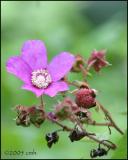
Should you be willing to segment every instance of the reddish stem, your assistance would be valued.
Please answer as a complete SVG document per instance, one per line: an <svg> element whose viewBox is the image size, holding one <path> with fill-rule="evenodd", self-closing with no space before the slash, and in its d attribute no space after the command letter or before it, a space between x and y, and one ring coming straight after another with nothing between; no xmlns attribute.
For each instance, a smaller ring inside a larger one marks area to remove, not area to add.
<svg viewBox="0 0 128 160"><path fill-rule="evenodd" d="M92 140L93 140L98 143L102 144L107 147L113 149L113 150L116 149L116 145L112 143L110 144L107 143L107 142L97 139L94 135L93 137L93 133L87 133L89 132L85 131L85 128L84 130L82 126L82 131L85 132L86 137L87 137ZM59 122L55 120L49 119L49 118L47 119L54 123L63 128L64 132L65 131L71 132L73 129L69 127L67 127L67 126L62 124ZM77 122L79 125L78 121Z"/></svg>
<svg viewBox="0 0 128 160"><path fill-rule="evenodd" d="M103 112L107 118L111 123L115 129L123 135L124 134L122 130L118 127L112 118L110 114L107 109L104 108L103 105L101 105L97 100L97 106L98 104L100 108Z"/></svg>

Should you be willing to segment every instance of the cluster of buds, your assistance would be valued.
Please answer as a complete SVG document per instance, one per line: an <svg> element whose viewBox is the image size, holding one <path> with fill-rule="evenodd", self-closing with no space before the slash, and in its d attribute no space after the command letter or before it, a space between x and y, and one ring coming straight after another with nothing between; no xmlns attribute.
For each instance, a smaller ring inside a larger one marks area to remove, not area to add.
<svg viewBox="0 0 128 160"><path fill-rule="evenodd" d="M59 120L72 119L72 112L75 112L76 111L78 107L76 103L74 101L73 102L71 98L67 97L65 98L64 99L64 100L56 105L54 109L54 112L56 116Z"/></svg>
<svg viewBox="0 0 128 160"><path fill-rule="evenodd" d="M51 148L53 144L57 143L59 139L59 135L58 132L61 131L66 131L70 132L68 138L69 138L71 142L78 141L87 136L94 141L99 143L99 147L96 149L91 150L90 154L91 158L94 158L98 156L103 156L107 154L110 148L114 149L117 147L109 141L106 140L102 141L90 136L96 136L95 133L90 133L86 131L83 127L83 124L92 124L96 123L96 121L92 119L92 117L91 108L95 107L98 103L96 100L97 91L95 89L91 89L85 79L86 76L87 75L90 68L93 67L96 72L99 72L101 68L106 66L110 64L105 60L105 51L98 51L94 50L88 60L85 61L82 56L78 55L76 56L76 60L74 64L71 69L71 72L82 72L82 73L85 77L83 77L83 82L78 81L78 85L73 85L78 88L77 89L69 93L73 93L74 98L71 98L66 96L66 91L62 92L63 100L55 105L53 111L51 112L45 113L44 108L43 99L41 99L41 106L37 106L27 107L20 105L19 104L16 108L17 113L16 124L19 125L26 127L30 126L32 124L38 127L45 121L45 119L49 120L54 123L55 123L61 127L59 130L49 133L46 134L45 138L47 142L47 147ZM69 128L69 127L62 124L60 123L65 120L67 120L73 123L73 128ZM110 115L105 113L106 118L108 115L110 120L111 118L111 126L112 126L116 125L114 124ZM62 80L68 83L68 79L67 79L66 75L60 80ZM107 149L100 147L101 143L108 147L107 148ZM118 127L114 127L119 130L122 134L122 132ZM103 108L103 112L107 112L108 113L109 112L104 109ZM103 141L107 141L111 144L107 144ZM69 82L69 85L73 83ZM94 123L89 123L89 122L93 122ZM86 69L85 65L87 65Z"/></svg>
<svg viewBox="0 0 128 160"><path fill-rule="evenodd" d="M81 67L86 65L87 63L87 70L89 70L92 66L96 72L99 72L102 68L110 65L110 63L106 60L105 56L106 52L106 50L99 50L101 51L94 50L91 54L91 56L87 59L89 60L85 60L82 56L78 54L77 56L76 54L75 61L75 62L71 70L73 72L81 72Z"/></svg>
<svg viewBox="0 0 128 160"><path fill-rule="evenodd" d="M77 103L70 98L68 97L64 98L64 100L56 105L53 112L48 113L48 118L52 119L53 120L62 120L60 121L68 119L72 121L73 123L74 121L74 116L80 117L78 118L81 119L87 119L91 117L91 112L87 109L91 107L89 106L88 108L84 106L85 107L83 107L77 104L80 104L82 100L83 101L85 100L84 104L88 105L87 104L87 103L92 106L94 106L94 102L92 101L93 104L89 103L88 96L85 98L83 95L82 97L78 95L77 94L79 94L79 92L76 94ZM81 89L80 90L81 92Z"/></svg>
<svg viewBox="0 0 128 160"><path fill-rule="evenodd" d="M40 125L44 122L45 118L45 113L43 109L41 109L43 108L39 106L39 107L34 106L30 107L29 108L21 105L17 105L19 106L16 106L16 110L18 115L17 116L16 120L16 124L19 125L26 127L30 126L30 124L34 124L36 127L40 127Z"/></svg>

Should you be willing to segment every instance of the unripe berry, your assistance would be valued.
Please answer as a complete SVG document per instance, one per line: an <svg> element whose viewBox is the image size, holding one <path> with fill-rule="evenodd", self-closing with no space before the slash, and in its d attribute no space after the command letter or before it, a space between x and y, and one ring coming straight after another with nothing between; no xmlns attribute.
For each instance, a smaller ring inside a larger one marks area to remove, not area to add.
<svg viewBox="0 0 128 160"><path fill-rule="evenodd" d="M76 94L76 100L75 98L76 104L80 107L82 107L88 109L92 107L96 106L95 95L96 97L94 90L90 89L89 89L83 88L85 89L80 89Z"/></svg>

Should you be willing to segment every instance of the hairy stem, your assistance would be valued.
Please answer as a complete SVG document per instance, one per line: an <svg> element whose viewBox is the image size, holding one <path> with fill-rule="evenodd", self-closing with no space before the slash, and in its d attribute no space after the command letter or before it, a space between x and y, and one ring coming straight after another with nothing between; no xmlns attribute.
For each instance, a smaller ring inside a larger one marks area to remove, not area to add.
<svg viewBox="0 0 128 160"><path fill-rule="evenodd" d="M95 60L93 60L92 63L87 65L85 69L84 65L80 64L79 66L81 69L81 71L83 75L83 80L85 80L89 70L90 70L91 66L97 61Z"/></svg>
<svg viewBox="0 0 128 160"><path fill-rule="evenodd" d="M107 142L100 140L95 137L91 135L88 135L88 138L94 140L96 142L103 144L105 146L114 150L116 149L116 145L114 143L110 144L107 143Z"/></svg>
<svg viewBox="0 0 128 160"><path fill-rule="evenodd" d="M54 123L63 128L64 131L72 131L74 129L72 129L67 126L62 124L56 120L50 119L49 118L47 119Z"/></svg>
<svg viewBox="0 0 128 160"><path fill-rule="evenodd" d="M99 123L95 121L91 121L93 122L87 122L87 124L95 126L109 126L113 127L113 124L111 123Z"/></svg>
<svg viewBox="0 0 128 160"><path fill-rule="evenodd" d="M89 132L85 131L85 128L84 130L82 126L82 131L85 133L86 137L87 137L92 140L98 143L100 143L107 147L112 149L116 149L116 145L112 143L110 144L104 141L100 140L95 137L93 133L87 133ZM61 127L62 127L63 130L66 131L70 132L74 130L73 129L69 127L68 127L65 125L64 125L57 121L56 120L48 119L49 120L54 123Z"/></svg>
<svg viewBox="0 0 128 160"><path fill-rule="evenodd" d="M118 127L112 118L110 114L107 109L104 108L103 105L101 105L97 100L97 104L101 110L102 110L106 117L110 122L110 124L109 125L105 124L106 126L110 126L114 127L117 131L123 135L124 134L122 130ZM91 123L91 125L95 125L104 126L104 124L95 123ZM71 82L70 82L67 80L68 83L74 86L76 86ZM79 87L80 87L80 86L79 85Z"/></svg>
<svg viewBox="0 0 128 160"><path fill-rule="evenodd" d="M88 70L84 68L85 67L81 64L78 66L80 66L83 77L84 81L86 77L86 76L88 72Z"/></svg>
<svg viewBox="0 0 128 160"><path fill-rule="evenodd" d="M79 82L81 81L77 82L72 82L68 81L67 77L65 80L66 83L68 83L68 85L75 86L73 87L80 88L82 87L89 88L89 85L85 82Z"/></svg>
<svg viewBox="0 0 128 160"><path fill-rule="evenodd" d="M41 94L41 106L44 110L44 107L43 96Z"/></svg>
<svg viewBox="0 0 128 160"><path fill-rule="evenodd" d="M67 77L65 75L64 80L64 81L70 85L74 86L78 88L80 87L79 84L74 83L76 82L72 82L68 81Z"/></svg>
<svg viewBox="0 0 128 160"><path fill-rule="evenodd" d="M116 130L123 135L124 134L122 130L118 127L112 118L110 114L107 109L104 108L103 105L101 105L97 100L97 106L98 104L101 110L102 110L106 117L111 123Z"/></svg>

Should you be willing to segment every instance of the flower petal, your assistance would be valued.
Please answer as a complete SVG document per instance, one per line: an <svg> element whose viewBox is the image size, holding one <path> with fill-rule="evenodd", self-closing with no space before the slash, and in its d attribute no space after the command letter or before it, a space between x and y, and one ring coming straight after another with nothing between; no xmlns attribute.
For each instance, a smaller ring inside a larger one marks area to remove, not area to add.
<svg viewBox="0 0 128 160"><path fill-rule="evenodd" d="M68 86L65 82L61 81L57 81L59 82L53 82L49 87L44 90L44 93L52 97L54 96L59 92L65 91L68 90Z"/></svg>
<svg viewBox="0 0 128 160"><path fill-rule="evenodd" d="M25 61L30 65L33 70L35 69L35 70L37 69L46 68L47 64L47 53L46 48L43 42L39 40L29 40L25 42L22 48L22 56Z"/></svg>
<svg viewBox="0 0 128 160"><path fill-rule="evenodd" d="M31 78L30 77L31 73L31 69L27 63L20 57L22 56L15 56L11 57L7 62L6 65L7 71L13 74L26 83L29 83Z"/></svg>
<svg viewBox="0 0 128 160"><path fill-rule="evenodd" d="M59 80L65 76L69 71L72 67L72 66L75 61L75 57L71 54L67 52L63 52L61 53L55 57L54 58L48 66L47 68L52 77L52 80L55 82Z"/></svg>
<svg viewBox="0 0 128 160"><path fill-rule="evenodd" d="M32 93L36 94L37 97L41 96L44 92L44 89L40 89L33 86L29 84L24 84L22 87L22 89L28 90L34 92Z"/></svg>

